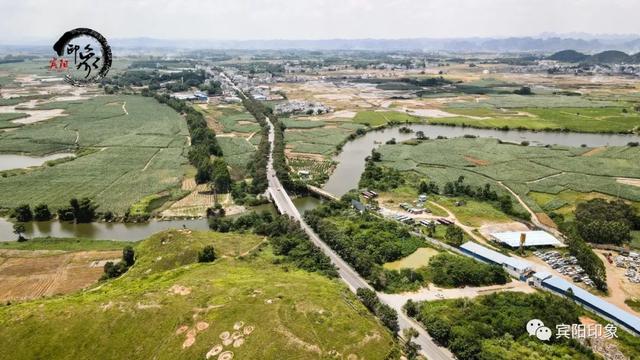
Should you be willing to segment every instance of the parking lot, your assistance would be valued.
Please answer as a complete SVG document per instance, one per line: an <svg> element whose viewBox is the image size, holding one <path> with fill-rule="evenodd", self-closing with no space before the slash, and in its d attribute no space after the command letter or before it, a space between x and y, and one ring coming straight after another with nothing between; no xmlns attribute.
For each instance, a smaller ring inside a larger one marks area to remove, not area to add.
<svg viewBox="0 0 640 360"><path fill-rule="evenodd" d="M572 281L577 283L581 282L593 288L594 283L584 271L580 265L577 265L577 259L573 256L566 256L555 250L548 251L537 251L533 254L538 257L548 264L552 268L562 274L570 278Z"/></svg>

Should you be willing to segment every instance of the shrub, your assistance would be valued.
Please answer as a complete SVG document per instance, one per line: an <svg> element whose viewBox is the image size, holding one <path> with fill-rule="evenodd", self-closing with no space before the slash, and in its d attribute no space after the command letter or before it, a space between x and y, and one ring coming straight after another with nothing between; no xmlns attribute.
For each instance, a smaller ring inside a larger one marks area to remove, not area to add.
<svg viewBox="0 0 640 360"><path fill-rule="evenodd" d="M198 253L198 262L213 262L216 258L214 247L210 245L203 247L203 250Z"/></svg>

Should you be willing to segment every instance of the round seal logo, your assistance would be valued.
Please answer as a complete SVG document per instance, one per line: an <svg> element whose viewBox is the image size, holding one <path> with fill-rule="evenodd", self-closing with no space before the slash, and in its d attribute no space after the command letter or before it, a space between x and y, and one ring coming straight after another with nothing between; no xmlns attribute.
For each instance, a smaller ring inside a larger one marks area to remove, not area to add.
<svg viewBox="0 0 640 360"><path fill-rule="evenodd" d="M97 82L106 76L112 64L112 56L111 49L106 40L102 35L94 30L87 28L77 28L66 32L60 37L53 47L57 55L50 61L49 70L62 71L66 71L65 80L69 83L75 86L82 86Z"/></svg>

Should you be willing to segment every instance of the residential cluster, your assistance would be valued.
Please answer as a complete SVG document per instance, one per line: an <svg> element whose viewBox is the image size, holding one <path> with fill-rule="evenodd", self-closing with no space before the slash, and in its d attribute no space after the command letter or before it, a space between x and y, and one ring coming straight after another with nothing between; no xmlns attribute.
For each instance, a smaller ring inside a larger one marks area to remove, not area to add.
<svg viewBox="0 0 640 360"><path fill-rule="evenodd" d="M296 114L317 115L330 112L333 110L329 107L328 107L321 103L298 100L294 100L292 101L288 101L277 104L274 109L277 114Z"/></svg>
<svg viewBox="0 0 640 360"><path fill-rule="evenodd" d="M620 268L626 268L625 275L631 283L640 284L640 254L636 252L629 252L628 256L622 255L617 255L614 259L615 265Z"/></svg>

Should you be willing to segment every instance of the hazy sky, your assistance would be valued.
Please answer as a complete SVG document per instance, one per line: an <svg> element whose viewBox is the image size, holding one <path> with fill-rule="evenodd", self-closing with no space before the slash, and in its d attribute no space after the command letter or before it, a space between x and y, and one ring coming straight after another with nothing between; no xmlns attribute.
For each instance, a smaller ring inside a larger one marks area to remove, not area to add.
<svg viewBox="0 0 640 360"><path fill-rule="evenodd" d="M423 37L442 38L484 36L512 36L535 35L547 32L563 33L580 32L599 34L640 34L640 0L634 0L90 0L0 0L0 43L14 43L28 39L57 39L64 31L77 27L91 27L109 38L153 37L167 39L317 39L340 38L408 38Z"/></svg>

